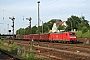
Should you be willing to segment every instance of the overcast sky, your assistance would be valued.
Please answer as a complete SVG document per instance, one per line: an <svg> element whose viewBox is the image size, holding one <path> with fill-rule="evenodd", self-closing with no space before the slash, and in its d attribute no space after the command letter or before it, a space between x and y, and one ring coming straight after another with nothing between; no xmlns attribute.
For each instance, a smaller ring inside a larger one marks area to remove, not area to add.
<svg viewBox="0 0 90 60"><path fill-rule="evenodd" d="M37 10L38 5L37 1L39 0L0 0L0 33L3 34L7 34L8 32L7 33L8 29L8 25L10 30L11 29L13 28L11 28L12 22L9 18L9 17L13 17L14 15L15 19L15 33L17 29L21 28L25 28L29 25L29 21L25 19L31 17L32 17L32 26L37 25L38 23L38 17L37 19L38 12L37 14L38 8ZM40 0L40 20L44 22L47 22L52 19L61 19L62 21L66 21L68 17L69 18L71 15L75 15L81 17L81 15L85 16L85 20L86 18L89 22L90 20L90 0ZM4 21L3 19L4 16ZM41 21L40 24L41 26ZM90 25L90 22L89 23Z"/></svg>

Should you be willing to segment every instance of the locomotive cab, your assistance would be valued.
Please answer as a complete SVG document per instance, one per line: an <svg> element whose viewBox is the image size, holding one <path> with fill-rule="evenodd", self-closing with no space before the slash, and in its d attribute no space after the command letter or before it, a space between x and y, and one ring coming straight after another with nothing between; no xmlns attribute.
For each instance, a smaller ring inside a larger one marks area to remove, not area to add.
<svg viewBox="0 0 90 60"><path fill-rule="evenodd" d="M69 35L69 39L71 42L76 41L76 36L74 32L70 32Z"/></svg>

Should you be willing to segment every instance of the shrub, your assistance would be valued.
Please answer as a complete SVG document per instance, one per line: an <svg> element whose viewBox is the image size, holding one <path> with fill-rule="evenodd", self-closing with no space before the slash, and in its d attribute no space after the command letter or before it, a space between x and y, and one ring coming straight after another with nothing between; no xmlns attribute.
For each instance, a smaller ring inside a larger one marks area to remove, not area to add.
<svg viewBox="0 0 90 60"><path fill-rule="evenodd" d="M82 27L82 33L84 33L88 31L87 27L83 26L85 27Z"/></svg>

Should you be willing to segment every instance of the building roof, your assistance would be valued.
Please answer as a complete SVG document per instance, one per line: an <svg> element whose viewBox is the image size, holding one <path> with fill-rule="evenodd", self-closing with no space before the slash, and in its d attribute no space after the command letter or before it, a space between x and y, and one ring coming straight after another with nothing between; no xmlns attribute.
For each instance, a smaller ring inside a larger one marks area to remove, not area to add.
<svg viewBox="0 0 90 60"><path fill-rule="evenodd" d="M62 21L64 22L56 22L56 26L62 25L67 21Z"/></svg>

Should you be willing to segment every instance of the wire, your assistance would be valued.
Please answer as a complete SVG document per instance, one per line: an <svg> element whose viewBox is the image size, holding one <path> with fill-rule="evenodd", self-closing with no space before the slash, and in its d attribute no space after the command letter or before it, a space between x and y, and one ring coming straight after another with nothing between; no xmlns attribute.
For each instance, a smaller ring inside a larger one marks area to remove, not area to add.
<svg viewBox="0 0 90 60"><path fill-rule="evenodd" d="M65 8L61 9L60 10L56 12L51 14L52 15L60 12L68 9L76 6L86 2L88 0L84 0L84 1L77 3L74 4Z"/></svg>
<svg viewBox="0 0 90 60"><path fill-rule="evenodd" d="M74 7L81 4L86 2L88 0L84 0L86 1L83 1L79 3L74 4L66 8L61 10L62 11L68 9L72 7ZM57 13L60 12L59 10Z"/></svg>
<svg viewBox="0 0 90 60"><path fill-rule="evenodd" d="M56 14L68 9L75 6L85 2L89 0L85 0L79 3L76 3L72 5L65 7L67 8L59 9L59 11L53 13L53 11L49 16L50 16L54 14ZM52 1L43 6L40 7L40 9L44 8L51 4L56 2L57 1L59 0L55 0L53 1ZM36 8L34 8L33 11L31 11L25 14L24 15L22 20L24 21L25 16L29 13L31 14L32 13L38 9ZM20 17L22 16L17 16ZM47 16L43 16L46 17L47 17ZM4 16L3 19L4 21ZM42 18L44 17L40 17ZM40 19L42 20L44 19ZM4 14L4 13L3 12L3 14ZM48 14L49 14L49 13L48 12Z"/></svg>
<svg viewBox="0 0 90 60"><path fill-rule="evenodd" d="M48 5L50 5L50 4L54 3L59 0L55 0L48 3L46 5L40 7L40 9L47 7ZM32 13L35 12L37 10L37 8L34 8L33 11L31 11L25 14L24 15L22 20L24 21L24 17L26 15L29 13L31 14ZM21 17L21 16L18 16L18 17ZM3 20L4 20L4 17L3 17ZM8 11L8 12L10 12ZM4 12L4 11L3 12ZM3 14L4 14L4 13Z"/></svg>
<svg viewBox="0 0 90 60"><path fill-rule="evenodd" d="M55 0L53 1L52 1L43 6L40 7L43 8L44 8L51 4L56 2L57 1L59 0Z"/></svg>
<svg viewBox="0 0 90 60"><path fill-rule="evenodd" d="M62 9L58 9L59 11L53 13L48 16L51 16L58 13L68 9L72 7L74 7L81 4L86 2L87 1L89 0L84 0L84 1L77 3L74 4ZM49 14L49 13L48 12L48 14ZM44 17L45 19L45 16ZM46 16L46 18L47 18L47 17Z"/></svg>
<svg viewBox="0 0 90 60"><path fill-rule="evenodd" d="M24 21L24 17L23 15L23 19Z"/></svg>
<svg viewBox="0 0 90 60"><path fill-rule="evenodd" d="M4 19L4 9L3 11L3 21Z"/></svg>
<svg viewBox="0 0 90 60"><path fill-rule="evenodd" d="M55 0L53 1L52 1L43 6L40 7L40 9L44 8L49 5L56 2L57 1L59 0ZM32 11L28 13L32 13L37 10L37 8ZM26 15L28 14L24 14L24 16Z"/></svg>

